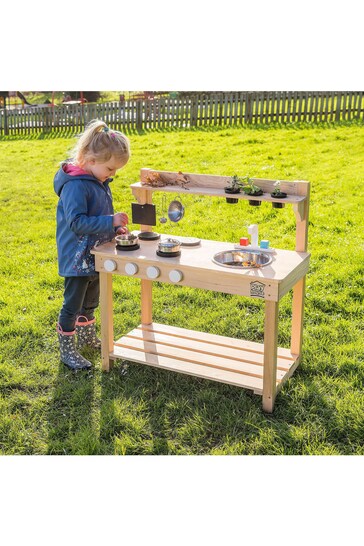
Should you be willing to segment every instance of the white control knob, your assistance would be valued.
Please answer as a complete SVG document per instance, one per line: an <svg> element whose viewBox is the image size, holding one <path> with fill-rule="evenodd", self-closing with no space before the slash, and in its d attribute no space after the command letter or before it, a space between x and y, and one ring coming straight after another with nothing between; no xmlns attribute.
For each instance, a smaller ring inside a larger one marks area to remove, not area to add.
<svg viewBox="0 0 364 546"><path fill-rule="evenodd" d="M137 264L129 262L125 264L125 272L129 275L133 275L137 273L138 272L138 268Z"/></svg>
<svg viewBox="0 0 364 546"><path fill-rule="evenodd" d="M183 273L179 270L171 270L169 273L169 278L171 281L176 283L181 281L183 278Z"/></svg>
<svg viewBox="0 0 364 546"><path fill-rule="evenodd" d="M115 270L116 270L117 266L116 262L114 260L108 259L104 261L104 267L106 271L111 272Z"/></svg>
<svg viewBox="0 0 364 546"><path fill-rule="evenodd" d="M146 271L147 275L147 277L151 279L155 279L159 277L160 273L160 269L157 267L153 266L149 266Z"/></svg>

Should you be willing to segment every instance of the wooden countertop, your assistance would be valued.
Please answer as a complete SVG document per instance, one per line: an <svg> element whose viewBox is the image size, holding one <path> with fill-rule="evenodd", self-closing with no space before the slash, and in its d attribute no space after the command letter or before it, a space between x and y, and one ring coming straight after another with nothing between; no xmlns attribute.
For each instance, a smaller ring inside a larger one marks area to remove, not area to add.
<svg viewBox="0 0 364 546"><path fill-rule="evenodd" d="M91 251L96 257L96 270L103 272L107 271L103 268L103 262L109 258L121 265L115 273L127 275L121 266L129 261L138 265L139 270L135 277L146 278L146 268L151 265L156 266L161 270L161 276L156 281L169 282L168 273L173 269L177 269L183 272L184 280L177 284L193 286L225 292L246 295L254 295L247 288L253 283L257 282L267 287L264 295L259 297L277 300L292 288L297 281L308 272L310 253L276 249L276 254L272 254L272 263L257 269L239 269L220 266L211 260L216 253L226 250L235 250L234 243L214 241L201 239L200 246L181 246L181 256L172 258L159 257L156 253L159 241L139 241L140 249L132 251L123 251L117 250L114 241L99 246ZM170 237L184 239L167 234L161 234L161 240Z"/></svg>

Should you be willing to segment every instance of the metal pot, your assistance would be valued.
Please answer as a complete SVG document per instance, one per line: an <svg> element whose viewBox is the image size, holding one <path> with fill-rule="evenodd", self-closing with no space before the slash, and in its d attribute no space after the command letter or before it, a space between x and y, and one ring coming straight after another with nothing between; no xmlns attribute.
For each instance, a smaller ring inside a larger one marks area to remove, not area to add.
<svg viewBox="0 0 364 546"><path fill-rule="evenodd" d="M139 240L138 235L130 233L126 234L118 235L115 238L116 244L120 246L132 246L138 244Z"/></svg>
<svg viewBox="0 0 364 546"><path fill-rule="evenodd" d="M166 238L168 239L161 240L158 244L158 249L160 252L167 253L172 253L180 251L181 242L179 240L171 238Z"/></svg>

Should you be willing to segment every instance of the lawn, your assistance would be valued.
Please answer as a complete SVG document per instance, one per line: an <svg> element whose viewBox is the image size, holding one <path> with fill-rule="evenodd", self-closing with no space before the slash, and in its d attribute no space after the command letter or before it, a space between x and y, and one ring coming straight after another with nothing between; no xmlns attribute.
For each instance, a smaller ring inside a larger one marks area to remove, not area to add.
<svg viewBox="0 0 364 546"><path fill-rule="evenodd" d="M55 326L62 301L62 280L57 273L55 237L55 210L57 201L52 182L57 167L74 143L74 138L1 138L0 143L1 284L0 301L0 454L137 454L339 455L364 454L364 368L363 301L364 245L363 234L364 126L344 123L337 125L201 129L130 134L132 157L126 168L117 174L112 184L116 211L131 211L132 196L128 186L139 179L140 167L189 172L293 180L308 180L312 183L309 234L310 270L307 280L302 364L278 395L273 415L262 413L261 397L239 388L130 363L126 375L118 362L109 375L101 372L99 353L86 353L95 365L91 374L72 374L59 361ZM187 328L256 341L262 341L263 301L156 283L154 294L154 321ZM250 207L246 201L232 206L216 198L182 196L186 211L183 221L168 228L170 233L234 242L247 234L247 225L258 222L261 238L269 239L272 247L295 249L295 219L290 205L280 210L263 203L261 207ZM115 278L115 332L120 335L139 324L139 285L136 279ZM291 293L282 299L279 316L279 346L289 346ZM161 216L161 194L156 194L157 217Z"/></svg>

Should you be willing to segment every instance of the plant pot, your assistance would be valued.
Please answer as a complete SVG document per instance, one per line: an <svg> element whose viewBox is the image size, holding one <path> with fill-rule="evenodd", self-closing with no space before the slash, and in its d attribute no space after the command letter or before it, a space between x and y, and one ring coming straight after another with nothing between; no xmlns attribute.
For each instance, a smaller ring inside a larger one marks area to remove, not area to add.
<svg viewBox="0 0 364 546"><path fill-rule="evenodd" d="M237 194L241 192L240 188L236 189L228 188L230 187L225 187L224 189L225 193L230 194ZM226 202L230 204L234 204L238 203L239 200L235 198L226 198Z"/></svg>
<svg viewBox="0 0 364 546"><path fill-rule="evenodd" d="M287 193L283 192L278 192L280 193L271 193L271 197L281 199L283 199L287 197ZM285 204L284 203L276 202L272 202L272 207L275 208L284 208Z"/></svg>
<svg viewBox="0 0 364 546"><path fill-rule="evenodd" d="M261 205L261 201L253 200L249 200L249 204L252 206L259 206ZM258 196L263 195L263 191L262 190L258 190L260 191L252 193L247 193L247 195L254 196Z"/></svg>

